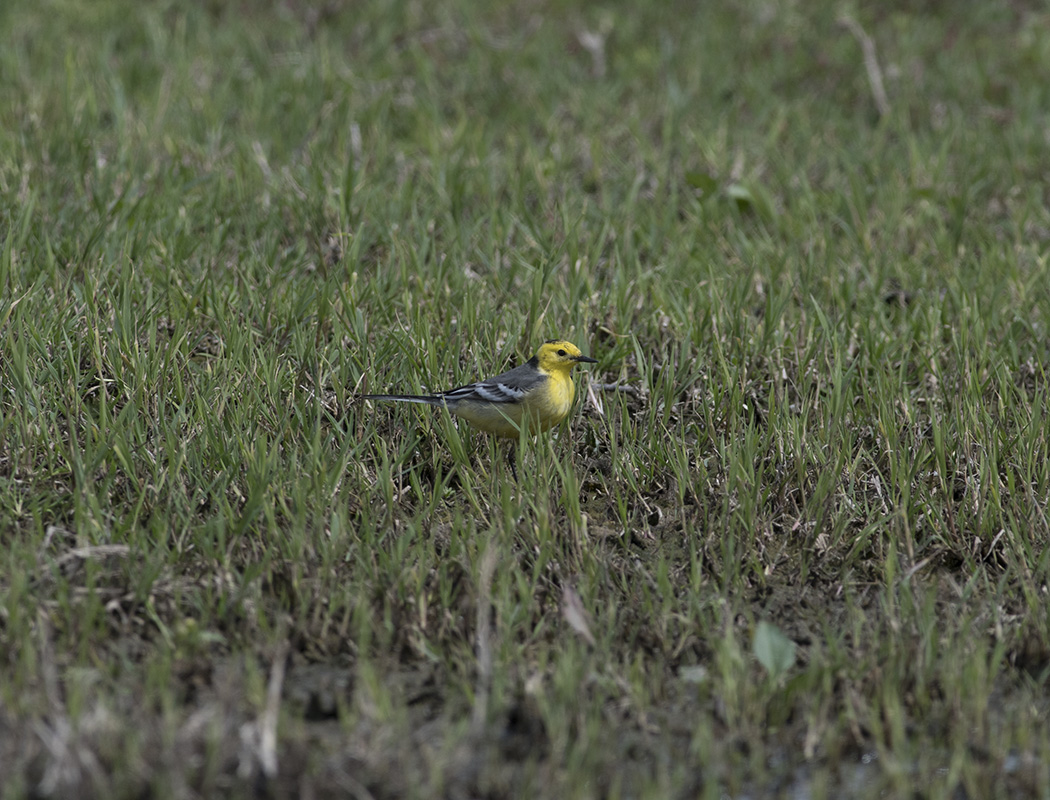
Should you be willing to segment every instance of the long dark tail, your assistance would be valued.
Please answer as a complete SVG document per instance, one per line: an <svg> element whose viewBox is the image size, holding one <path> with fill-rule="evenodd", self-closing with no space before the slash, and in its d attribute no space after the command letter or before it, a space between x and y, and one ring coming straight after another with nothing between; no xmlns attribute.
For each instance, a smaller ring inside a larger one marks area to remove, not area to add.
<svg viewBox="0 0 1050 800"><path fill-rule="evenodd" d="M434 406L440 406L445 403L444 399L438 396L395 395L363 395L358 398L364 400L392 401L397 402L406 402L424 404Z"/></svg>

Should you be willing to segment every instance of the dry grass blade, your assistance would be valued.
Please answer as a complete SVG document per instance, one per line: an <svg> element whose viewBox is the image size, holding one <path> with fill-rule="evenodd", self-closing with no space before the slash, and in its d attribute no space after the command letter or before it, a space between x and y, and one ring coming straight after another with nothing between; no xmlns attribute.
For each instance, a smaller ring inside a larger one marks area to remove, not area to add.
<svg viewBox="0 0 1050 800"><path fill-rule="evenodd" d="M488 700L492 677L492 652L490 627L491 613L491 589L493 577L498 559L495 548L490 545L482 556L479 574L479 587L476 626L477 670L477 680L472 722L472 730L478 736L483 729L488 710Z"/></svg>
<svg viewBox="0 0 1050 800"><path fill-rule="evenodd" d="M591 646L596 646L596 641L592 633L589 616L578 593L572 585L567 583L563 586L562 595L562 613L564 618L573 630Z"/></svg>
<svg viewBox="0 0 1050 800"><path fill-rule="evenodd" d="M266 706L258 724L260 732L259 751L259 758L264 774L271 779L277 777L278 765L276 748L277 736L277 724L289 646L287 640L281 644L272 664L268 685Z"/></svg>
<svg viewBox="0 0 1050 800"><path fill-rule="evenodd" d="M865 67L876 105L881 116L885 117L890 113L891 107L884 86L881 69L878 62L874 42L857 21L848 15L844 15L839 18L839 23L850 31L861 45Z"/></svg>

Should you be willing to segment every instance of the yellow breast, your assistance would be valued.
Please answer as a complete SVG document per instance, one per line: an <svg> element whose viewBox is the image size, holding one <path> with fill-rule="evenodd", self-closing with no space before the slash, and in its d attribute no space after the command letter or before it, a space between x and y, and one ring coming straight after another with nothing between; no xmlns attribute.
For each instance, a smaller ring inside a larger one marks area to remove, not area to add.
<svg viewBox="0 0 1050 800"><path fill-rule="evenodd" d="M547 391L543 392L536 408L536 416L540 426L540 430L545 430L561 422L570 411L574 397L574 385L569 372L562 372L558 371L551 374L547 382Z"/></svg>

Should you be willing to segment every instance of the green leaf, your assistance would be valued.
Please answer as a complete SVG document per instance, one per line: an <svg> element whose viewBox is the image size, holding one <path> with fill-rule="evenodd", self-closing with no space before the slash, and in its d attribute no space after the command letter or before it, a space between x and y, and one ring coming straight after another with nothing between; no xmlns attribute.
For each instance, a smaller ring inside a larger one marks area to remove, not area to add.
<svg viewBox="0 0 1050 800"><path fill-rule="evenodd" d="M777 680L789 670L794 665L796 657L796 645L778 627L764 620L759 622L754 634L752 650L755 656L773 679Z"/></svg>
<svg viewBox="0 0 1050 800"><path fill-rule="evenodd" d="M686 183L691 187L700 191L705 195L710 195L714 193L718 186L717 181L712 177L706 173L699 171L687 171L685 174Z"/></svg>

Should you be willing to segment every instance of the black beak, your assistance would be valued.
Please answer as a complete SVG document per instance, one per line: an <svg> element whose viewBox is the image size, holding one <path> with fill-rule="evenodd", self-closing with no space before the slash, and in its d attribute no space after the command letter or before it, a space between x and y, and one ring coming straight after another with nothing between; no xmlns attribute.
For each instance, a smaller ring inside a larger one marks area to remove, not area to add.
<svg viewBox="0 0 1050 800"><path fill-rule="evenodd" d="M575 361L583 363L599 363L596 359L581 355L576 357L575 356Z"/></svg>

